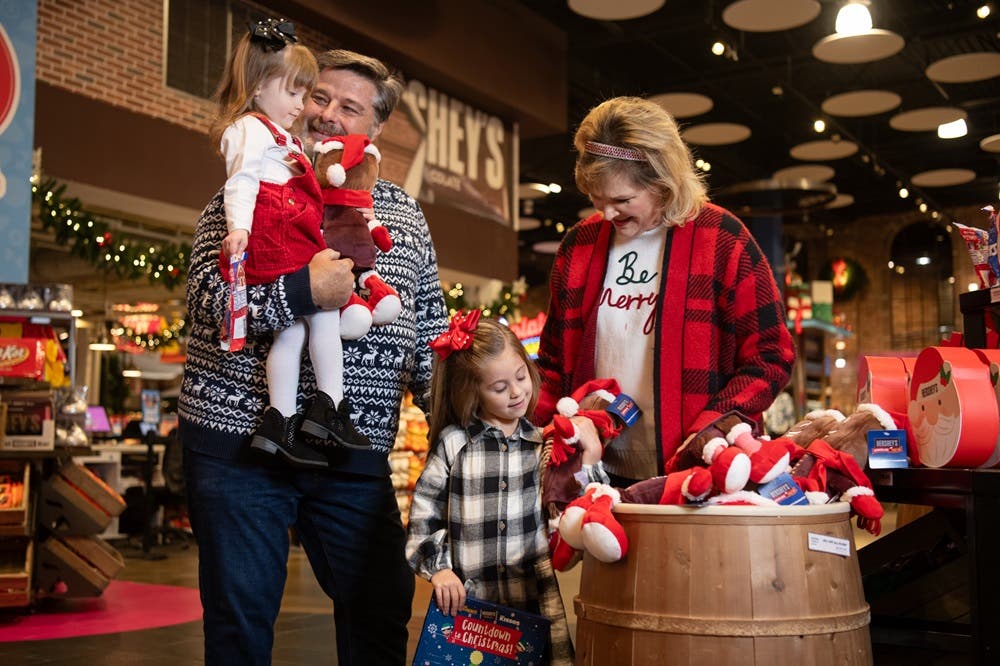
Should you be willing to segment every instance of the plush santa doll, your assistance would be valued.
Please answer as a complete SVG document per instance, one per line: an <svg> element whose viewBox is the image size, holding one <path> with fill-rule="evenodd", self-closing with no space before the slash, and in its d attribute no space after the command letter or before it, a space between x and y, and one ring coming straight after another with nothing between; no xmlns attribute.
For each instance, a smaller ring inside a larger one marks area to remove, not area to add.
<svg viewBox="0 0 1000 666"><path fill-rule="evenodd" d="M393 246L388 230L377 220L367 220L359 210L373 208L372 190L377 180L381 154L365 135L353 134L328 138L315 147L314 169L322 191L324 205L323 236L328 246L340 253L341 257L353 259L358 288L368 292L367 302L356 293L342 310L341 337L355 339L364 335L371 324L380 325L393 321L401 312L401 302L397 292L381 279L375 268L376 248L382 252L389 252ZM367 316L360 310L358 305L367 310Z"/></svg>

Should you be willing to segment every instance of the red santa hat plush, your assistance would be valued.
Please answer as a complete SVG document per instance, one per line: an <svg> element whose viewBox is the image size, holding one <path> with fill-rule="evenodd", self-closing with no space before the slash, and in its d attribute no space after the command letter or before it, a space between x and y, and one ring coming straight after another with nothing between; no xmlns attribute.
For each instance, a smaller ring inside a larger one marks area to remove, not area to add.
<svg viewBox="0 0 1000 666"><path fill-rule="evenodd" d="M752 433L752 426L746 423L738 423L727 433L726 438L729 443L748 455L750 460L750 467L749 480L759 484L767 483L774 479L788 468L789 454L785 447L772 441L764 439L756 439Z"/></svg>
<svg viewBox="0 0 1000 666"><path fill-rule="evenodd" d="M331 137L318 144L315 148L316 153L326 153L332 150L344 150L340 162L329 166L326 175L331 185L339 187L346 181L346 171L361 163L366 153L372 155L376 158L376 162L380 162L381 156L379 151L366 135L358 134Z"/></svg>
<svg viewBox="0 0 1000 666"><path fill-rule="evenodd" d="M848 453L836 450L823 440L816 440L805 449L805 454L793 470L793 475L803 489L809 488L811 492L825 491L830 497L849 503L853 514L857 515L858 528L864 529L877 536L881 530L880 520L884 513L882 506L874 496L871 482L855 459Z"/></svg>
<svg viewBox="0 0 1000 666"><path fill-rule="evenodd" d="M624 425L603 408L616 400L621 391L617 381L613 378L589 380L576 389L571 396L561 398L556 404L557 414L553 416L552 424L543 431L543 437L552 437L552 448L549 465L559 465L564 463L574 451L579 440L579 432L570 419L574 416L584 416L593 422L602 440L606 441L619 435Z"/></svg>

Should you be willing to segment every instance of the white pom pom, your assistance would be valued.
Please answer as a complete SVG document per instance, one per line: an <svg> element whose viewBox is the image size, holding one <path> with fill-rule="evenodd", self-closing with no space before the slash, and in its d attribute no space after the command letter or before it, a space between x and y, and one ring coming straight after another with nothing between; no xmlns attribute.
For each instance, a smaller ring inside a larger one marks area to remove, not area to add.
<svg viewBox="0 0 1000 666"><path fill-rule="evenodd" d="M805 491L805 495L810 505L819 505L828 503L830 499L828 494L822 491Z"/></svg>
<svg viewBox="0 0 1000 666"><path fill-rule="evenodd" d="M722 437L714 437L705 444L702 453L702 458L706 464L711 464L712 461L717 453L728 446L727 442Z"/></svg>
<svg viewBox="0 0 1000 666"><path fill-rule="evenodd" d="M346 180L346 173L344 167L339 163L330 166L327 171L327 178L330 184L337 187L341 186Z"/></svg>
<svg viewBox="0 0 1000 666"><path fill-rule="evenodd" d="M371 154L375 157L377 162L381 162L381 156L380 152L374 144L370 144L365 147L364 152L370 154Z"/></svg>
<svg viewBox="0 0 1000 666"><path fill-rule="evenodd" d="M579 410L579 405L577 401L570 397L562 397L557 403L556 407L559 414L566 417L571 417L577 414Z"/></svg>

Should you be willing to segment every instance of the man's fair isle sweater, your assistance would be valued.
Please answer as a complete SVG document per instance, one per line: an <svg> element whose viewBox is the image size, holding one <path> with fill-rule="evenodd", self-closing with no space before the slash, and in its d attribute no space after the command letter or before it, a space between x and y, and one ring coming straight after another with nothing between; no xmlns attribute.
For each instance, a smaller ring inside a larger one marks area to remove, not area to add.
<svg viewBox="0 0 1000 666"><path fill-rule="evenodd" d="M297 318L316 311L310 294L308 266L269 284L248 287L249 308L247 344L239 353L222 352L218 341L230 291L218 269L218 252L227 230L221 192L209 204L198 222L189 265L187 292L189 331L186 362L179 403L180 434L186 448L230 460L240 455L261 420L268 398L265 365L274 332L289 327ZM335 464L341 470L380 475L386 473L386 457L394 444L403 389L407 387L421 404L429 387L433 351L427 343L447 328L447 319L437 269L437 261L428 228L418 203L397 186L381 179L373 190L375 217L386 226L394 241L392 251L378 256L378 270L383 279L397 290L403 305L401 315L391 324L374 327L362 339L344 342L344 382L354 424L372 441L372 452L338 449ZM304 352L300 377L299 410L315 391L315 378L308 357Z"/></svg>

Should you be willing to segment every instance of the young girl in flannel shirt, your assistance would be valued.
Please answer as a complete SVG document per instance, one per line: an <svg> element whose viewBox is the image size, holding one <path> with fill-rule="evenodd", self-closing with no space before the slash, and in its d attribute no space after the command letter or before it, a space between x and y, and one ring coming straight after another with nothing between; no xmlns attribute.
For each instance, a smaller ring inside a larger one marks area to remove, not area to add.
<svg viewBox="0 0 1000 666"><path fill-rule="evenodd" d="M449 330L430 344L440 354L433 367L429 440L433 443L426 466L416 485L410 511L406 556L415 573L431 581L437 603L445 614L454 614L464 603L467 595L540 614L551 620L550 664L572 664L573 654L566 617L548 550L547 524L542 512L539 470L542 443L541 432L527 420L538 399L538 373L515 334L501 322L484 318L476 311L455 314Z"/></svg>

